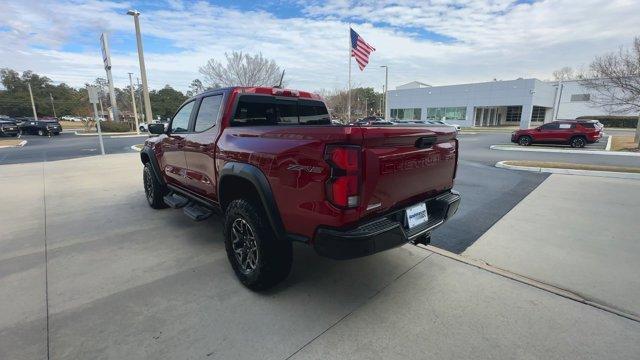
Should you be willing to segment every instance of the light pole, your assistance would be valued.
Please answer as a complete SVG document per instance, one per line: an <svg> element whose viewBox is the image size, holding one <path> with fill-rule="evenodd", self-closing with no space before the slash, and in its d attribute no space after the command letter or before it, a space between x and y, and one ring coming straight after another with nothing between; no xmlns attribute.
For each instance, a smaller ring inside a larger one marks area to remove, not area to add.
<svg viewBox="0 0 640 360"><path fill-rule="evenodd" d="M384 96L384 117L386 120L387 116L386 114L387 110L387 100L388 80L388 66L386 65L384 65L380 67L383 68L385 68L385 77Z"/></svg>
<svg viewBox="0 0 640 360"><path fill-rule="evenodd" d="M35 121L38 121L38 119L35 104L33 97L32 91L30 83L27 83L30 96L34 118Z"/></svg>
<svg viewBox="0 0 640 360"><path fill-rule="evenodd" d="M140 12L136 10L129 10L126 14L133 16L136 34L138 52L140 68L140 72L142 80L143 95L145 118L147 122L150 122L152 118L151 106L150 103L149 94L146 71L143 52L143 48L139 19Z"/></svg>
<svg viewBox="0 0 640 360"><path fill-rule="evenodd" d="M142 102L142 90L139 77L136 77L137 84L137 88L136 92L138 93L138 104L141 111L141 113L140 113L143 123L146 122L145 117L142 110L143 109Z"/></svg>
<svg viewBox="0 0 640 360"><path fill-rule="evenodd" d="M54 101L51 93L49 93L50 98L53 112L54 118L57 118L56 112L55 110Z"/></svg>
<svg viewBox="0 0 640 360"><path fill-rule="evenodd" d="M132 104L135 121L136 129L136 134L140 134L139 122L138 117L136 104L136 100L134 94L132 77L132 73L129 72L130 86L130 91L132 100Z"/></svg>

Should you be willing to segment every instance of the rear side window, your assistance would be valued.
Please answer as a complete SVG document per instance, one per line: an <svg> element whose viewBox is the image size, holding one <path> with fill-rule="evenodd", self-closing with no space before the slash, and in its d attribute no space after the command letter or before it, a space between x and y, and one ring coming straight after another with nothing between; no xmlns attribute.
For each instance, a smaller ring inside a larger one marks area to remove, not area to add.
<svg viewBox="0 0 640 360"><path fill-rule="evenodd" d="M596 128L596 123L581 123L581 126L585 128Z"/></svg>
<svg viewBox="0 0 640 360"><path fill-rule="evenodd" d="M325 105L320 101L275 98L270 96L242 95L239 100L231 126L266 126L307 124L311 125L324 124L330 124L330 119Z"/></svg>
<svg viewBox="0 0 640 360"><path fill-rule="evenodd" d="M557 130L559 128L559 124L557 123L550 123L543 125L541 128L545 130Z"/></svg>
<svg viewBox="0 0 640 360"><path fill-rule="evenodd" d="M208 129L214 126L218 118L219 111L222 99L222 95L215 95L213 96L204 97L201 102L196 120L195 127L195 132L200 132Z"/></svg>

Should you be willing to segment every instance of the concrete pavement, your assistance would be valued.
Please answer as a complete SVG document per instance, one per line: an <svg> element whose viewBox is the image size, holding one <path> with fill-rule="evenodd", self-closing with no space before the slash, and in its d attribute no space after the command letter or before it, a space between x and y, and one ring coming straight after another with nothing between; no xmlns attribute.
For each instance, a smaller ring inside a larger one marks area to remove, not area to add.
<svg viewBox="0 0 640 360"><path fill-rule="evenodd" d="M434 254L416 266L374 298L299 351L293 359L631 359L640 356L640 324L542 291Z"/></svg>
<svg viewBox="0 0 640 360"><path fill-rule="evenodd" d="M490 264L579 294L583 297L615 308L640 317L640 243L639 239L640 225L638 221L640 212L640 180L634 180L565 175L552 175L462 254L469 257L482 260Z"/></svg>
<svg viewBox="0 0 640 360"><path fill-rule="evenodd" d="M50 162L0 166L0 184L7 199L0 204L4 224L15 224L14 228L0 227L0 359L45 359L85 359L126 359L337 358L637 358L640 354L640 324L435 254L411 245L362 259L340 262L321 258L303 245L295 247L293 274L281 285L263 295L248 291L237 282L227 262L218 218L194 224L177 210L151 210L145 203L141 182L141 167L136 153Z"/></svg>

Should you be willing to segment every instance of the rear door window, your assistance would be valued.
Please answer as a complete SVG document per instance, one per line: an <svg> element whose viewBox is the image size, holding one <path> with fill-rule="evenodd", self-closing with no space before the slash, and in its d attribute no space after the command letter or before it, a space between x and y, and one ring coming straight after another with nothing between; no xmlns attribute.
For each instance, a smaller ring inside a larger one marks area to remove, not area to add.
<svg viewBox="0 0 640 360"><path fill-rule="evenodd" d="M222 95L216 95L212 96L208 96L203 98L201 102L195 124L195 132L201 132L208 129L212 127L216 124L219 114L220 107L222 99Z"/></svg>
<svg viewBox="0 0 640 360"><path fill-rule="evenodd" d="M306 124L310 125L325 124L330 124L330 120L327 109L323 102L318 101L291 99L282 99L269 96L249 95L243 95L239 99L231 126L260 126L293 125Z"/></svg>
<svg viewBox="0 0 640 360"><path fill-rule="evenodd" d="M550 123L542 126L542 129L545 130L558 130L559 128L559 124L557 123Z"/></svg>

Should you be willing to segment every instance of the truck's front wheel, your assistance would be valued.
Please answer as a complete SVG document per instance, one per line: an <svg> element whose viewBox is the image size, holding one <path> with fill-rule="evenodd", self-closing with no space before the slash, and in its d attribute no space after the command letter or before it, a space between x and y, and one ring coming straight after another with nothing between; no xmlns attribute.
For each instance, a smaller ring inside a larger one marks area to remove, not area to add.
<svg viewBox="0 0 640 360"><path fill-rule="evenodd" d="M155 175L152 168L150 163L148 162L144 164L143 175L143 183L144 187L145 195L150 206L155 209L162 209L167 207L163 200L164 192L161 185Z"/></svg>
<svg viewBox="0 0 640 360"><path fill-rule="evenodd" d="M252 290L262 290L272 287L286 278L290 272L292 260L292 247L290 241L277 239L260 207L244 199L233 200L228 206L225 218L225 246L228 258L236 275L243 284Z"/></svg>

